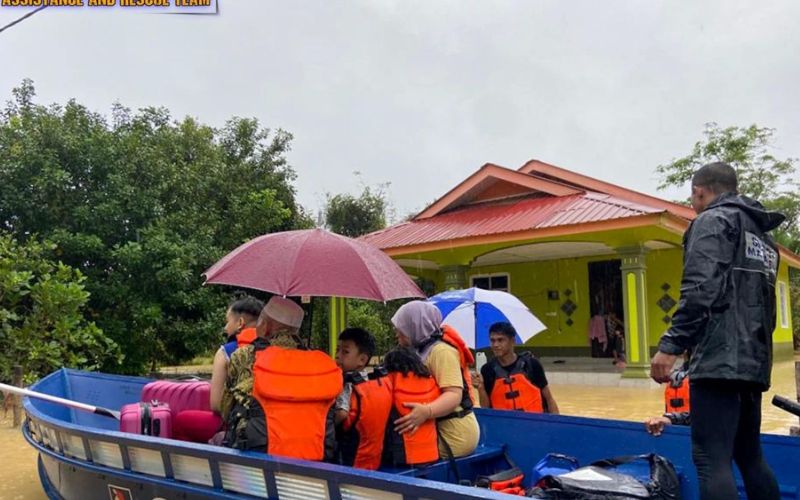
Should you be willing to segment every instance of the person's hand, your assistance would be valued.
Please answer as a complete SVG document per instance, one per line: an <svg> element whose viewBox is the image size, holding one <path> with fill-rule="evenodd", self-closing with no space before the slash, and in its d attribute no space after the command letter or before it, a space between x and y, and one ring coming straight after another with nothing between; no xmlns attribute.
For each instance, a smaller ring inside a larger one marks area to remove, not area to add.
<svg viewBox="0 0 800 500"><path fill-rule="evenodd" d="M671 424L671 422L668 418L661 416L663 417L654 417L648 418L645 422L645 426L648 433L654 436L660 436L663 431L664 427Z"/></svg>
<svg viewBox="0 0 800 500"><path fill-rule="evenodd" d="M484 382L481 374L477 372L472 376L473 387L479 390L484 388Z"/></svg>
<svg viewBox="0 0 800 500"><path fill-rule="evenodd" d="M668 382L670 373L677 359L677 356L658 351L651 361L651 366L650 375L652 379L659 383L663 383Z"/></svg>
<svg viewBox="0 0 800 500"><path fill-rule="evenodd" d="M417 403L404 403L404 407L412 408L411 412L400 418L394 421L396 431L401 434L417 432L415 431L427 420L432 417L432 410L427 404Z"/></svg>

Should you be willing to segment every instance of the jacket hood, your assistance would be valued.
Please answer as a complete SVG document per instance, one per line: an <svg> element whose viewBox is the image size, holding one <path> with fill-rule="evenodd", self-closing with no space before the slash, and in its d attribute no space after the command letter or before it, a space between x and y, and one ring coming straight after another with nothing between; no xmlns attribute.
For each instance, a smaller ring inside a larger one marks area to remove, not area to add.
<svg viewBox="0 0 800 500"><path fill-rule="evenodd" d="M768 211L761 203L746 196L732 193L724 193L715 199L707 208L707 210L715 207L726 206L735 206L746 212L759 227L762 231L766 232L774 229L787 219L783 214L773 211Z"/></svg>

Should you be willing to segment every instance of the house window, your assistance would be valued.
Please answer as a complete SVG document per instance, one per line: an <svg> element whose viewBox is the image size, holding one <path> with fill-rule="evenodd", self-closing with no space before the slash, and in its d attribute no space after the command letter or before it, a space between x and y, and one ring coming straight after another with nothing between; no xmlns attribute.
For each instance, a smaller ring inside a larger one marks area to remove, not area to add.
<svg viewBox="0 0 800 500"><path fill-rule="evenodd" d="M779 309L781 328L789 328L788 307L787 286L785 282L779 281L778 284L778 289Z"/></svg>
<svg viewBox="0 0 800 500"><path fill-rule="evenodd" d="M488 290L497 290L506 292L510 292L509 279L509 273L498 273L500 274L484 275L476 275L471 277L471 286Z"/></svg>

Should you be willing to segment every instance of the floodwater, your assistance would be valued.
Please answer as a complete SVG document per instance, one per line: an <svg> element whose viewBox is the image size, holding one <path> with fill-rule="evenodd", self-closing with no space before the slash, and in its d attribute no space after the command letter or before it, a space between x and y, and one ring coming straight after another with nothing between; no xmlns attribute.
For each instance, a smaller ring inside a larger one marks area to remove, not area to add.
<svg viewBox="0 0 800 500"><path fill-rule="evenodd" d="M660 415L663 411L663 393L661 389L627 388L595 386L553 385L552 390L562 414L610 418L642 422L649 416ZM40 486L36 469L36 455L24 440L19 430L12 428L11 411L0 421L0 500L46 499ZM793 400L796 394L793 360L776 363L773 369L773 388L763 397L763 415L762 432L778 434L788 434L790 426L799 424L797 418L771 405L772 394L780 394Z"/></svg>
<svg viewBox="0 0 800 500"><path fill-rule="evenodd" d="M5 500L43 500L47 498L40 485L36 465L36 452L25 442L19 429L13 428L11 410L7 416L3 416L0 420L0 468L0 499Z"/></svg>
<svg viewBox="0 0 800 500"><path fill-rule="evenodd" d="M663 388L642 388L566 385L553 384L551 390L562 414L645 422L646 417L661 415L664 411ZM789 434L789 427L800 425L798 418L772 405L771 402L773 395L777 394L794 400L797 394L795 385L794 360L776 362L773 367L771 389L762 396L762 433Z"/></svg>

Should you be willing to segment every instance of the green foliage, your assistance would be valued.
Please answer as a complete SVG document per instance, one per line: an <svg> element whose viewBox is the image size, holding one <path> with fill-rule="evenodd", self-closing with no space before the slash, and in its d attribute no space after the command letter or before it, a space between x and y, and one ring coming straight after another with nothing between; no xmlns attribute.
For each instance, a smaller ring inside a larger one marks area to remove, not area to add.
<svg viewBox="0 0 800 500"><path fill-rule="evenodd" d="M364 328L372 333L376 340L376 353L381 356L397 344L391 319L400 306L409 300L401 299L384 303L359 300L348 300L347 307L347 320L348 326Z"/></svg>
<svg viewBox="0 0 800 500"><path fill-rule="evenodd" d="M175 121L165 108L145 108L135 112L116 104L109 118L90 111L73 100L64 105L36 105L34 85L28 79L12 92L14 97L0 114L0 226L24 241L36 233L55 243L58 258L87 276L85 285L90 294L87 316L121 346L126 357L122 372L139 373L157 363L177 363L209 350L217 340L228 295L223 287L203 287L201 273L227 252L251 238L264 233L312 226L311 218L296 205L293 183L295 175L285 158L292 136L285 131L264 129L256 119L233 118L217 130L190 117ZM107 370L118 369L113 363L102 366Z"/></svg>
<svg viewBox="0 0 800 500"><path fill-rule="evenodd" d="M347 299L347 326L364 328L375 336L377 349L376 355L382 355L396 345L394 330L391 322L391 318L399 307L408 300L401 299L385 303L355 299ZM311 332L311 345L316 349L328 351L329 347L328 328L329 298L313 298L313 310Z"/></svg>
<svg viewBox="0 0 800 500"><path fill-rule="evenodd" d="M119 347L92 322L85 321L83 312L89 296L84 286L85 278L79 271L52 259L53 243L39 243L31 238L22 245L5 232L0 232L0 380L9 381L14 364L21 365L28 383L53 370L64 366L74 368L94 369L104 365L118 365L122 358Z"/></svg>
<svg viewBox="0 0 800 500"><path fill-rule="evenodd" d="M330 309L328 297L313 297L311 300L310 315L311 323L309 336L311 347L328 352L330 348L329 339L329 317Z"/></svg>
<svg viewBox="0 0 800 500"><path fill-rule="evenodd" d="M689 155L671 161L670 163L658 166L656 170L660 177L659 189L670 187L685 187L690 181L694 172L704 164L719 161L728 163L736 169L739 182L739 192L760 201L769 209L780 211L787 216L787 221L776 232L776 240L795 251L800 251L800 196L795 176L797 160L793 158L779 159L772 154L774 134L774 129L757 126L720 128L716 123L708 123L704 129L704 140L696 142Z"/></svg>
<svg viewBox="0 0 800 500"><path fill-rule="evenodd" d="M325 225L333 232L350 237L357 237L384 228L386 224L386 214L388 206L386 199L385 190L386 185L381 185L376 188L364 187L362 192L358 197L348 194L327 195L327 201L324 211Z"/></svg>

